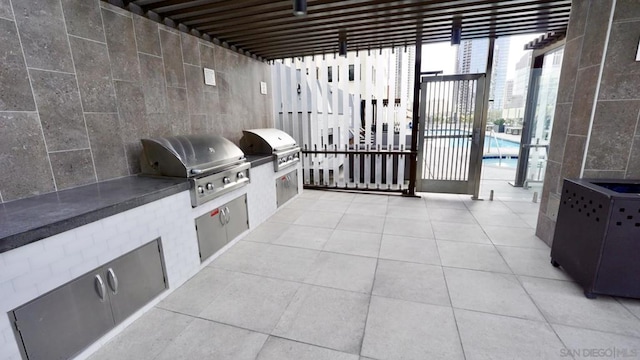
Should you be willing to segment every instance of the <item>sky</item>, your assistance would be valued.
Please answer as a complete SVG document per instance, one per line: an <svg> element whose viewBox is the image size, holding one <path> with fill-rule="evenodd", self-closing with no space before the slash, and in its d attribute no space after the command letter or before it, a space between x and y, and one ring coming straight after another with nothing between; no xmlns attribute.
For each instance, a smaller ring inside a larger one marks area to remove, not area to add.
<svg viewBox="0 0 640 360"><path fill-rule="evenodd" d="M451 46L449 42L442 43L423 45L422 54L422 71L428 71L443 70L445 74L453 74L455 68L456 46ZM515 65L522 56L526 52L523 48L525 44L541 35L542 34L528 34L526 35L517 35L511 37L509 55L507 75L507 79L512 79L515 75Z"/></svg>

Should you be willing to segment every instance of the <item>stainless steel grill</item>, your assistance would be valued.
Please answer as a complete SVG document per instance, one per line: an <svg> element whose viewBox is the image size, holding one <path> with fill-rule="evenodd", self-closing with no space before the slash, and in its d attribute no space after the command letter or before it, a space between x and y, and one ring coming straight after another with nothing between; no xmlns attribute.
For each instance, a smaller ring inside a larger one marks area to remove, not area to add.
<svg viewBox="0 0 640 360"><path fill-rule="evenodd" d="M192 207L196 207L221 195L244 185L249 181L249 172L250 164L246 159L243 151L230 141L220 136L212 135L188 135L151 139L141 139L143 150L141 156L141 163L142 173L147 175L188 178L191 183L191 199Z"/></svg>
<svg viewBox="0 0 640 360"><path fill-rule="evenodd" d="M276 172L296 165L300 160L300 148L292 137L283 131L273 128L258 129L244 130L244 134L240 141L240 146L246 154L272 154L274 161L274 169Z"/></svg>

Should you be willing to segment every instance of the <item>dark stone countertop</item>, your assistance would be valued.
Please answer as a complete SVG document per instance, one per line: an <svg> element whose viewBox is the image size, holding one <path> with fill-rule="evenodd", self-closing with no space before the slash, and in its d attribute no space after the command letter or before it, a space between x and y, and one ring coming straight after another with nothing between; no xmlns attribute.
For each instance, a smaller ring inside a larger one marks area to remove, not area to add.
<svg viewBox="0 0 640 360"><path fill-rule="evenodd" d="M256 167L273 161L273 155L269 154L267 155L246 155L246 159L250 162L252 167Z"/></svg>
<svg viewBox="0 0 640 360"><path fill-rule="evenodd" d="M187 179L173 178L158 178L138 176L130 176L123 178L117 179L41 195L0 204L0 253L8 251L19 247L110 216L160 199L189 189L190 185Z"/></svg>

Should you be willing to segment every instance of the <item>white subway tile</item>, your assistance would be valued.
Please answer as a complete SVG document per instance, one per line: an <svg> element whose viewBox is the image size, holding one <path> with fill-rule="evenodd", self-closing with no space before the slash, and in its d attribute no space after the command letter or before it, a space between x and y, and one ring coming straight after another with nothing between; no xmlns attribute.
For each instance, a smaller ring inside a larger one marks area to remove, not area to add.
<svg viewBox="0 0 640 360"><path fill-rule="evenodd" d="M82 253L79 252L77 253L65 256L65 258L55 261L51 263L51 270L53 274L59 274L69 270L72 267L82 263L84 260Z"/></svg>
<svg viewBox="0 0 640 360"><path fill-rule="evenodd" d="M13 286L16 292L20 292L24 289L33 287L40 282L44 281L52 275L51 269L48 267L44 267L36 270L32 270L27 273L17 277L15 277L12 281Z"/></svg>
<svg viewBox="0 0 640 360"><path fill-rule="evenodd" d="M31 268L29 263L27 259L19 261L13 258L11 262L6 262L0 269L0 284L12 280L12 279L25 274L29 272Z"/></svg>

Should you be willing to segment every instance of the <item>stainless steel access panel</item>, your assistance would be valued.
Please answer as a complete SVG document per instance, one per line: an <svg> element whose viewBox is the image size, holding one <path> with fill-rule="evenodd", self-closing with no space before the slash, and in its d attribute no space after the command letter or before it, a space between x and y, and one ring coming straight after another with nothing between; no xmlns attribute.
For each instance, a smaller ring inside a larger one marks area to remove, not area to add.
<svg viewBox="0 0 640 360"><path fill-rule="evenodd" d="M246 194L241 196L218 208L206 213L195 219L201 261L205 260L215 253L236 237L249 228L246 198Z"/></svg>
<svg viewBox="0 0 640 360"><path fill-rule="evenodd" d="M21 350L25 359L66 359L74 356L103 335L127 317L147 303L166 288L159 240L155 240L40 297L14 310L10 315L15 324L14 328L19 343L23 345Z"/></svg>
<svg viewBox="0 0 640 360"><path fill-rule="evenodd" d="M298 173L297 169L290 172L285 175L281 176L276 179L276 187L277 207L279 207L298 194Z"/></svg>

